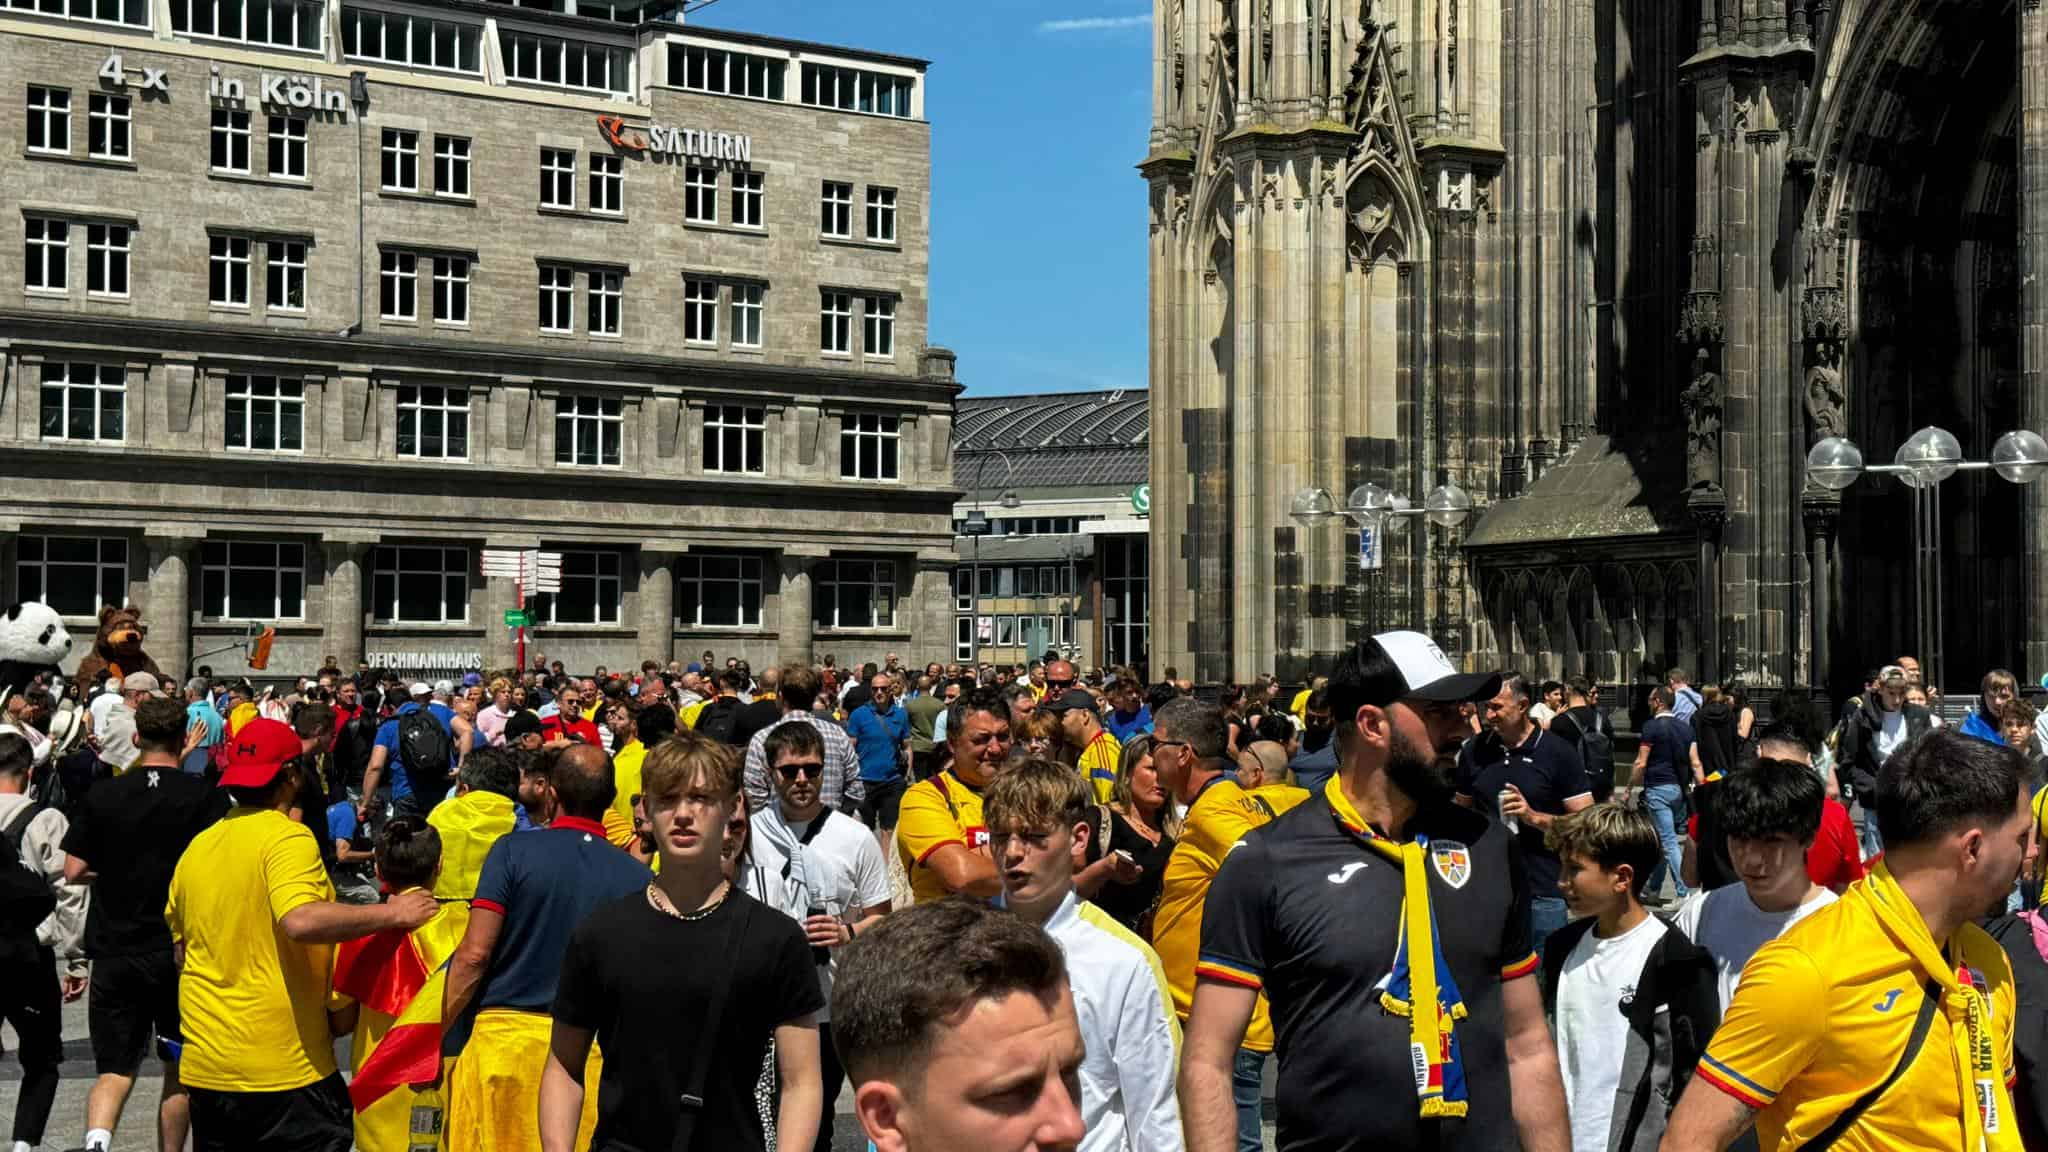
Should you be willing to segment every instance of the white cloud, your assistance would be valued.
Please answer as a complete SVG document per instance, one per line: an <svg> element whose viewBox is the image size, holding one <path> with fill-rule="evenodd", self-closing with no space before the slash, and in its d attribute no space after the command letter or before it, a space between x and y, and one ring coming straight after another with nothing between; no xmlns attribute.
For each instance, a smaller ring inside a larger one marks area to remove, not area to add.
<svg viewBox="0 0 2048 1152"><path fill-rule="evenodd" d="M1152 18L1149 13L1128 16L1071 18L1042 21L1037 27L1040 33L1060 33L1111 30L1146 26L1150 25Z"/></svg>

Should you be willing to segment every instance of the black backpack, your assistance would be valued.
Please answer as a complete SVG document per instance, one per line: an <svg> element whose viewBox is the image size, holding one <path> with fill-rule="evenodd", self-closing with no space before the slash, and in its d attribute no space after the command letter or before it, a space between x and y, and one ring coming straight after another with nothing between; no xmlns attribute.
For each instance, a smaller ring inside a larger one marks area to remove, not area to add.
<svg viewBox="0 0 2048 1152"><path fill-rule="evenodd" d="M359 788L364 778L380 721L378 717L368 709L364 709L343 727L333 749L333 760L340 778L339 785Z"/></svg>
<svg viewBox="0 0 2048 1152"><path fill-rule="evenodd" d="M446 791L454 752L452 738L428 708L423 706L398 717L397 740L400 765L404 767L414 793L437 800Z"/></svg>
<svg viewBox="0 0 2048 1152"><path fill-rule="evenodd" d="M732 743L733 730L743 703L735 697L719 697L704 706L697 718L696 731L701 735L726 744Z"/></svg>
<svg viewBox="0 0 2048 1152"><path fill-rule="evenodd" d="M34 959L37 948L35 934L38 927L55 909L55 898L45 880L23 862L21 853L22 841L28 826L43 809L42 805L30 801L0 833L0 851L5 851L5 859L0 861L0 957L11 960Z"/></svg>

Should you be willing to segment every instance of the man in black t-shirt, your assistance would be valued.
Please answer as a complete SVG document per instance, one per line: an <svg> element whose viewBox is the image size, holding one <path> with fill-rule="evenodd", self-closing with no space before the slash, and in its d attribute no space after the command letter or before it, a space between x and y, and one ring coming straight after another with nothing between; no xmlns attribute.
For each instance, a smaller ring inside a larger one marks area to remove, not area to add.
<svg viewBox="0 0 2048 1152"><path fill-rule="evenodd" d="M1587 678L1573 675L1564 686L1566 706L1550 723L1547 730L1551 736L1563 739L1578 751L1595 803L1603 803L1610 797L1614 784L1613 759L1613 729L1611 723L1594 702L1595 690Z"/></svg>
<svg viewBox="0 0 2048 1152"><path fill-rule="evenodd" d="M1547 935L1566 924L1569 916L1557 886L1561 862L1545 843L1546 830L1556 817L1591 806L1594 799L1577 751L1564 740L1541 729L1530 719L1531 695L1525 678L1512 673L1503 676L1499 692L1484 705L1489 729L1464 744L1459 754L1455 784L1456 801L1498 820L1512 832L1528 876L1531 948L1540 956Z"/></svg>
<svg viewBox="0 0 2048 1152"><path fill-rule="evenodd" d="M1501 826L1453 802L1447 752L1461 736L1460 703L1495 695L1497 675L1455 672L1434 643L1417 632L1390 632L1361 641L1335 669L1328 687L1341 767L1322 792L1250 834L1225 858L1206 900L1194 998L1183 1049L1180 1097L1189 1152L1222 1152L1236 1147L1236 1114L1230 1091L1234 1057L1261 991L1270 1003L1278 1057L1279 1147L1284 1150L1371 1149L1375 1152L1557 1150L1571 1147L1561 1080L1536 978L1521 858ZM1418 964L1422 947L1441 960L1431 978ZM1382 992L1411 1006L1404 1015L1389 1010ZM1427 898L1419 908L1408 899L1411 884Z"/></svg>
<svg viewBox="0 0 2048 1152"><path fill-rule="evenodd" d="M679 1124L692 1124L690 1147L737 1152L767 1152L754 1091L772 1037L781 1092L776 1119L778 1133L802 1133L807 1144L818 1129L822 1096L816 1013L825 1006L806 935L796 922L739 891L721 872L725 834L739 797L741 762L737 750L685 729L648 752L643 769L643 797L662 868L653 886L599 906L575 928L563 957L553 1007L553 1035L540 1089L539 1113L543 1152L572 1152L584 1097L583 1070L593 1038L604 1053L593 1150L677 1148Z"/></svg>
<svg viewBox="0 0 2048 1152"><path fill-rule="evenodd" d="M87 1098L85 1149L107 1149L153 1035L165 1069L165 1084L158 1122L167 1146L182 1147L189 1126L187 1098L176 1079L176 1060L161 1041L180 1042L178 976L164 913L172 872L192 838L226 814L227 793L179 769L188 748L185 706L177 701L149 698L135 712L140 758L126 774L101 782L77 806L63 842L66 880L93 886L83 946L93 965L87 1016L98 1077Z"/></svg>

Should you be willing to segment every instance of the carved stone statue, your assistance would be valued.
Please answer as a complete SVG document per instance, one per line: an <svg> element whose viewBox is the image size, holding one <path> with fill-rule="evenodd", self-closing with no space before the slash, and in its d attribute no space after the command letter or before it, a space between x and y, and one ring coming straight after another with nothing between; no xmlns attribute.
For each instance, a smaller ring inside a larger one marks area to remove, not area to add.
<svg viewBox="0 0 2048 1152"><path fill-rule="evenodd" d="M1721 435L1723 423L1722 378L1712 370L1708 352L1704 348L1696 355L1694 376L1680 397L1687 419L1687 443L1689 467L1689 489L1696 493L1721 493Z"/></svg>
<svg viewBox="0 0 2048 1152"><path fill-rule="evenodd" d="M1844 411L1845 397L1840 381L1838 347L1822 343L1817 361L1809 368L1805 378L1804 403L1808 419L1810 443L1816 443L1822 439L1844 435L1846 430Z"/></svg>

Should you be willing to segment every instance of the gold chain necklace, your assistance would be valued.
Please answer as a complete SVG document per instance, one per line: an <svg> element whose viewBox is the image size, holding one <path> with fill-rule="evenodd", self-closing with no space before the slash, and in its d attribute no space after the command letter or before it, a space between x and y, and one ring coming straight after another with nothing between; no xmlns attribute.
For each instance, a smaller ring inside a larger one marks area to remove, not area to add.
<svg viewBox="0 0 2048 1152"><path fill-rule="evenodd" d="M731 890L730 882L722 881L715 899L697 910L685 913L677 909L667 895L655 883L650 883L646 891L649 904L658 911L679 921L695 921L705 918L721 907Z"/></svg>

